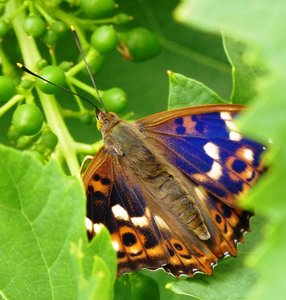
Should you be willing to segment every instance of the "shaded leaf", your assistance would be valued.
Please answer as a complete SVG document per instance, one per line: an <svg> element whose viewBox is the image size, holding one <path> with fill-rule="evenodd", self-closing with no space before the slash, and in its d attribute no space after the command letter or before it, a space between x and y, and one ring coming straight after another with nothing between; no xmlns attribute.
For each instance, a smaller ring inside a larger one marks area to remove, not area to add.
<svg viewBox="0 0 286 300"><path fill-rule="evenodd" d="M258 78L262 76L266 72L263 72L261 65L259 65L257 61L250 61L247 56L251 51L249 48L250 46L238 41L224 36L223 39L224 44L224 48L230 63L232 67L232 74L233 84L232 93L231 97L232 103L241 104L247 104L251 100L253 100L257 93L257 82Z"/></svg>
<svg viewBox="0 0 286 300"><path fill-rule="evenodd" d="M160 298L159 288L158 285L154 279L139 272L133 273L124 275L119 278L116 283L115 288L115 300L123 300L128 299L141 300L150 299L155 300L159 300Z"/></svg>
<svg viewBox="0 0 286 300"><path fill-rule="evenodd" d="M227 103L223 100L213 91L200 82L190 78L188 78L180 74L171 72L169 70L168 74L169 78L169 90L168 109L172 109L184 107L208 104Z"/></svg>

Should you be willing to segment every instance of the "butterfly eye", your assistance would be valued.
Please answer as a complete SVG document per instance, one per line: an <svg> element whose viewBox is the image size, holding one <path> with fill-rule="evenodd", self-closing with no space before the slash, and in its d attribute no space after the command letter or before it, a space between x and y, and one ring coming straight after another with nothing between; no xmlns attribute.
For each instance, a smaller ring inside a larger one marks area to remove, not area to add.
<svg viewBox="0 0 286 300"><path fill-rule="evenodd" d="M102 127L103 127L104 123L103 119L97 119L96 125L98 130L101 131Z"/></svg>

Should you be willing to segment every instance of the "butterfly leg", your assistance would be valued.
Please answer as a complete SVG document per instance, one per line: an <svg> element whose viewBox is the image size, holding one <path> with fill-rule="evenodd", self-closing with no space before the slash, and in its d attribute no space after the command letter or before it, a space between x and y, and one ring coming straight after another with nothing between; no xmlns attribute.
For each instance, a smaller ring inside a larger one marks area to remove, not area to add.
<svg viewBox="0 0 286 300"><path fill-rule="evenodd" d="M94 157L95 156L88 155L86 156L85 156L81 165L80 170L80 174L81 174L85 173L83 171L85 164L86 166L87 161L91 161Z"/></svg>

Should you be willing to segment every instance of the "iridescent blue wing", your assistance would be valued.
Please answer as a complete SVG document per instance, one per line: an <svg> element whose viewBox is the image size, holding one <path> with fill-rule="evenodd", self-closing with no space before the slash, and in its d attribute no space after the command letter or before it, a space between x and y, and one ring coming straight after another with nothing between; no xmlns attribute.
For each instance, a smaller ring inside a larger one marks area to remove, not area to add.
<svg viewBox="0 0 286 300"><path fill-rule="evenodd" d="M156 114L138 121L137 124L148 140L155 145L168 160L194 182L206 189L210 193L228 205L233 207L237 198L248 190L258 178L263 171L263 166L261 162L261 155L265 149L263 145L241 135L237 130L233 122L233 119L237 113L246 108L236 105L209 105L182 109Z"/></svg>

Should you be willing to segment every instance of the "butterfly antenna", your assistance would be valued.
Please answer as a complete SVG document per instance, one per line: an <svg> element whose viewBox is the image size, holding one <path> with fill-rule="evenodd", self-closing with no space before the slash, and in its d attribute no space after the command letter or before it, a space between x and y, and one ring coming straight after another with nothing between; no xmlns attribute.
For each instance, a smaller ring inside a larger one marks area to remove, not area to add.
<svg viewBox="0 0 286 300"><path fill-rule="evenodd" d="M97 87L91 71L89 65L87 61L81 45L78 35L74 27L75 26L71 26L71 30L73 34L75 41L79 50L81 56L84 62L86 68L90 77L92 84L96 92L98 97L98 101L99 101L105 113L107 112L102 98Z"/></svg>
<svg viewBox="0 0 286 300"><path fill-rule="evenodd" d="M33 72L20 63L17 63L17 66L27 73L44 81L60 89L73 95L77 96L87 102L95 108L97 114L98 114L100 110L99 109L92 101L87 98L62 86L56 84L48 80Z"/></svg>

